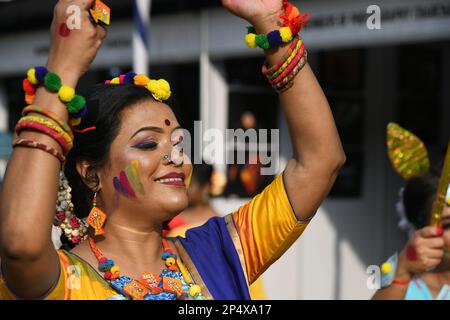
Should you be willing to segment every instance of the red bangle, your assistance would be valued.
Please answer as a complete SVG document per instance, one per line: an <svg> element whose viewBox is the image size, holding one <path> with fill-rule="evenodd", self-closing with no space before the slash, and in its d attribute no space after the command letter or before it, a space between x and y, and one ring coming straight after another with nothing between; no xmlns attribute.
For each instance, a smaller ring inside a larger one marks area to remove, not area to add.
<svg viewBox="0 0 450 320"><path fill-rule="evenodd" d="M289 58L294 51L298 43L298 41L300 41L298 36L296 36L290 47L281 60L281 61L274 65L270 66L267 61L263 64L262 73L267 76L272 74L276 72Z"/></svg>
<svg viewBox="0 0 450 320"><path fill-rule="evenodd" d="M405 286L409 285L410 281L403 281L396 279L394 279L392 283L395 284Z"/></svg>
<svg viewBox="0 0 450 320"><path fill-rule="evenodd" d="M25 107L22 112L22 116L26 116L27 114L32 112L40 114L45 116L49 118L55 122L73 139L73 134L71 129L67 123L67 122L51 111L47 109L34 105L30 105L26 107Z"/></svg>
<svg viewBox="0 0 450 320"><path fill-rule="evenodd" d="M19 136L20 132L26 129L43 133L53 138L60 145L63 150L63 153L66 154L70 151L71 147L65 139L56 131L44 125L30 121L20 121L17 125L15 129L17 136Z"/></svg>
<svg viewBox="0 0 450 320"><path fill-rule="evenodd" d="M288 67L278 76L273 80L268 81L270 82L272 86L276 85L284 78L289 75L292 71L297 65L302 57L303 57L305 50L304 43L294 59L292 61Z"/></svg>
<svg viewBox="0 0 450 320"><path fill-rule="evenodd" d="M305 51L304 55L297 65L293 70L291 74L290 74L284 78L277 84L273 86L273 88L281 93L291 86L294 79L297 75L303 68L306 65L307 61L307 51Z"/></svg>
<svg viewBox="0 0 450 320"><path fill-rule="evenodd" d="M20 139L16 141L15 141L13 145L13 148L20 146L24 147L40 149L56 157L60 162L64 162L65 160L65 156L60 152L53 148L41 143L35 141L24 139Z"/></svg>

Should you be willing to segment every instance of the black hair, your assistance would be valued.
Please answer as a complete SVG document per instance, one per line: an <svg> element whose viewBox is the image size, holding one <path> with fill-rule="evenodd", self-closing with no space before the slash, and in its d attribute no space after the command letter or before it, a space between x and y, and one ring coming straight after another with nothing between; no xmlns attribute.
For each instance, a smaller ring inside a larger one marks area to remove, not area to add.
<svg viewBox="0 0 450 320"><path fill-rule="evenodd" d="M432 206L436 196L439 182L439 177L435 172L431 172L424 175L410 179L405 187L403 195L403 200L407 218L418 230L428 225L431 217Z"/></svg>
<svg viewBox="0 0 450 320"><path fill-rule="evenodd" d="M202 162L204 163L198 164L194 164L193 167L192 179L198 182L201 187L205 186L211 182L211 178L214 170L212 165Z"/></svg>
<svg viewBox="0 0 450 320"><path fill-rule="evenodd" d="M98 178L95 174L95 170L101 169L107 164L109 157L110 146L118 134L121 122L120 116L122 111L128 107L141 101L146 99L155 100L147 89L130 84L112 85L99 84L93 87L88 95L87 102L88 112L77 129L82 130L94 126L97 128L80 134L75 132L74 145L67 157L64 170L66 176L72 189L72 201L74 205L76 217L83 218L87 216L91 208L91 202L98 185ZM76 164L81 161L86 161L91 165L88 169L87 175L84 181L76 169ZM85 182L95 186L89 187Z"/></svg>

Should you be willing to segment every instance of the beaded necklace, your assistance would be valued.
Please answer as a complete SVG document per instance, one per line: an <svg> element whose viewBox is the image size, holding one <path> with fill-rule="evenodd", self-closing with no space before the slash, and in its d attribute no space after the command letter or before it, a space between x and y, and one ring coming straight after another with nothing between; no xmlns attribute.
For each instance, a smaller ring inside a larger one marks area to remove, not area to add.
<svg viewBox="0 0 450 320"><path fill-rule="evenodd" d="M174 253L170 247L166 238L162 238L162 242L164 250L162 258L165 262L166 269L163 270L159 276L148 272L142 274L141 279L137 280L129 277L120 275L120 269L112 260L105 257L101 250L97 247L93 238L89 236L89 243L91 248L99 263L98 269L102 272L105 279L109 284L113 288L129 299L138 300L203 300L206 298L202 295L200 286L193 283L192 279L187 269Z"/></svg>

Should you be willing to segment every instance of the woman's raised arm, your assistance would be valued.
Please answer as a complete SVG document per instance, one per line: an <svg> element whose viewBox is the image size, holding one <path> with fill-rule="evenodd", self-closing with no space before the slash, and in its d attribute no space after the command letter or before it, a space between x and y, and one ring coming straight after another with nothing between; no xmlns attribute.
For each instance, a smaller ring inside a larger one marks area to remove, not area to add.
<svg viewBox="0 0 450 320"><path fill-rule="evenodd" d="M332 114L326 98L310 67L307 63L296 77L293 86L286 91L280 94L281 105L287 121L293 148L293 158L288 163L284 173L285 186L292 206L298 219L307 219L314 214L328 193L336 178L339 168L345 163L345 157ZM234 14L246 20L255 27L257 34L266 34L279 28L280 16L283 12L282 0L223 0L223 5ZM266 60L273 66L280 61L287 51L289 43L274 49L266 50Z"/></svg>
<svg viewBox="0 0 450 320"><path fill-rule="evenodd" d="M51 241L51 229L54 216L59 173L61 165L57 158L41 150L28 148L15 148L10 159L5 175L3 188L0 197L0 252L3 276L10 290L21 298L37 298L45 294L59 278L59 259ZM59 75L63 84L75 88L79 79L86 71L94 59L106 34L105 29L90 22L88 10L93 0L60 0L55 7L51 31L51 46L48 59L47 69ZM59 100L58 95L41 86L36 92L33 104L47 109L67 122L68 116L65 105ZM53 138L39 132L24 131L17 137L37 141L62 152L62 148ZM69 6L77 6L80 10L79 20L81 28L69 30L66 24L67 17L77 11L68 10Z"/></svg>

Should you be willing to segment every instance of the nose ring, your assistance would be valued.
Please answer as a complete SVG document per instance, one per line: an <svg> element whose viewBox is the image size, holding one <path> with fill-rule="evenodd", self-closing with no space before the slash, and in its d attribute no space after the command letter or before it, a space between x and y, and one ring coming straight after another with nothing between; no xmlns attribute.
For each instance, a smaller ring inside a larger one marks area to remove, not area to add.
<svg viewBox="0 0 450 320"><path fill-rule="evenodd" d="M163 161L169 164L173 162L172 161L169 156L168 154L164 154L162 158Z"/></svg>

